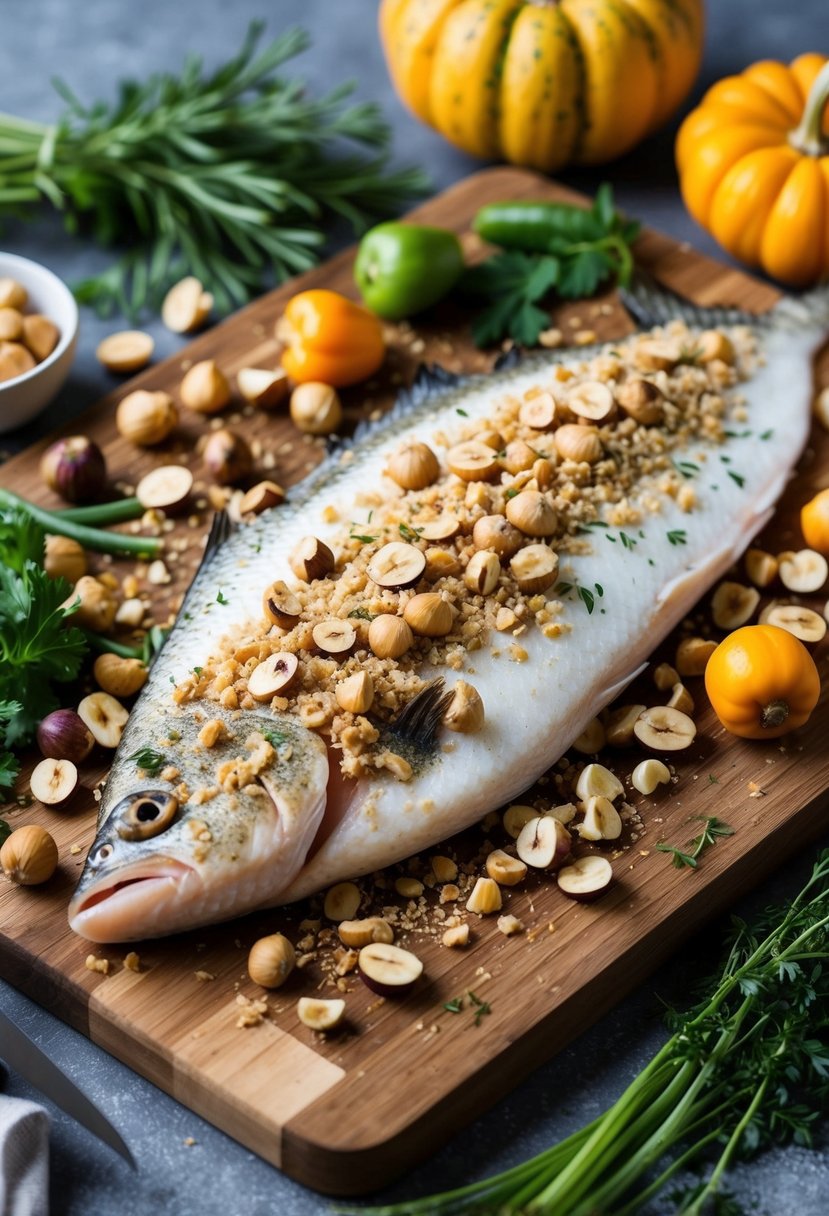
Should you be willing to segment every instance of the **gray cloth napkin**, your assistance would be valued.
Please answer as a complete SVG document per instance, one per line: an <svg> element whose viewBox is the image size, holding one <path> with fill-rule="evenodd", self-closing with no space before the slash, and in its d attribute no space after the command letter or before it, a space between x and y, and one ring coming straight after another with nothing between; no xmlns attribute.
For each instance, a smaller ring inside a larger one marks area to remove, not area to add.
<svg viewBox="0 0 829 1216"><path fill-rule="evenodd" d="M49 1117L43 1108L27 1100L7 1097L0 1092L0 1216L48 1216Z"/></svg>

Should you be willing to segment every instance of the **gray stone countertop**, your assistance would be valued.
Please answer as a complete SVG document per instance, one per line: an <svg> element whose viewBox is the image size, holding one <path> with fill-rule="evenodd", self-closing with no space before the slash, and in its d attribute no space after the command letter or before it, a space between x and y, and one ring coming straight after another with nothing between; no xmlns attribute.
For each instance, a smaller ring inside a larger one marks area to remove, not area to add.
<svg viewBox="0 0 829 1216"><path fill-rule="evenodd" d="M315 44L296 67L317 91L349 77L357 80L357 96L378 100L393 127L398 156L425 166L438 190L480 166L410 118L392 95L375 31L376 0L225 0L85 0L0 0L0 110L46 121L57 115L59 103L48 82L56 74L68 79L84 100L112 96L116 80L164 68L177 69L186 51L196 51L213 65L237 46L250 19L265 16L270 35L298 23L311 31ZM52 1108L52 1211L55 1216L230 1216L309 1216L329 1210L329 1202L297 1185L58 1021L53 1015L0 982L0 1006L82 1085L121 1131L141 1165L137 1174L60 1111ZM681 1001L692 976L718 939L722 927L714 925L698 940L683 947L678 958L493 1109L454 1137L437 1156L381 1197L401 1198L452 1187L520 1162L596 1116L610 1104L665 1039L659 998ZM776 0L711 0L705 66L696 94L715 79L762 57L789 58L805 50L826 49L829 26L825 0L780 5ZM566 183L591 192L604 177L612 177L621 204L633 214L706 252L716 252L712 241L691 222L679 199L671 158L672 128L608 169L561 174ZM729 1184L747 1210L779 1216L824 1216L829 1208L829 1155L824 1129L817 1152L793 1147L774 1151L733 1171ZM36 424L0 442L6 449L18 448L77 412L114 386L93 356L98 340L121 323L100 320L84 309L78 358L66 389ZM52 216L30 225L11 224L0 236L2 248L40 260L70 282L106 265L108 256L87 242L66 235ZM791 895L807 872L814 851L809 849L750 899L748 908ZM159 358L174 352L181 340L151 322ZM36 1098L30 1087L12 1073L7 1092Z"/></svg>

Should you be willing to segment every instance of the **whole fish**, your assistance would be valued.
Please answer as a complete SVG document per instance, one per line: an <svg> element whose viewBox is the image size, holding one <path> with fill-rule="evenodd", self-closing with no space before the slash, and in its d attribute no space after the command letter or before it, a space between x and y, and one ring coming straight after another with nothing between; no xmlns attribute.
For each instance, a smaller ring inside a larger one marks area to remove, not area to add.
<svg viewBox="0 0 829 1216"><path fill-rule="evenodd" d="M731 324L747 325L761 356L751 378L740 386L739 420L716 445L696 438L672 457L693 490L694 510L682 510L682 494L666 498L623 541L621 530L563 556L556 595L564 597L566 629L554 640L532 627L517 639L494 631L465 661L486 712L482 730L447 738L440 730L446 703L442 682L458 671L423 659L418 674L427 682L394 721L378 721L379 745L405 758L409 781L384 768L344 779L334 750L295 714L269 708L233 709L202 700L175 701L173 687L215 658L222 635L263 637L260 605L264 588L279 579L296 584L287 556L308 533L336 548L345 520L367 521L359 496L383 485L383 472L402 443L452 433L491 417L498 403L548 385L557 368L619 353L616 346L531 356L493 373L456 382L445 374L430 380L365 436L295 490L288 503L233 531L220 516L189 595L126 726L100 801L98 830L68 912L72 929L92 941L114 942L167 934L298 899L340 880L369 873L439 843L520 793L547 769L642 668L654 648L737 558L766 522L807 440L813 384L811 359L829 324L827 294L783 303L761 318L698 309L650 288L640 288L630 310L650 325L680 319L696 330Z"/></svg>

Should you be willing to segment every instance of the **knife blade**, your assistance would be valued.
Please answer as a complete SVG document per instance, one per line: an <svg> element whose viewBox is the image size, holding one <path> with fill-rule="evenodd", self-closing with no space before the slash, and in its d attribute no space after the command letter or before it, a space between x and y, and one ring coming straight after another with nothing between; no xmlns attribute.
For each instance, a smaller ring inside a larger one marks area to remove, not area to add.
<svg viewBox="0 0 829 1216"><path fill-rule="evenodd" d="M0 1011L0 1057L59 1107L119 1154L136 1170L136 1163L128 1147L116 1129L75 1083L55 1064L51 1061L41 1048Z"/></svg>

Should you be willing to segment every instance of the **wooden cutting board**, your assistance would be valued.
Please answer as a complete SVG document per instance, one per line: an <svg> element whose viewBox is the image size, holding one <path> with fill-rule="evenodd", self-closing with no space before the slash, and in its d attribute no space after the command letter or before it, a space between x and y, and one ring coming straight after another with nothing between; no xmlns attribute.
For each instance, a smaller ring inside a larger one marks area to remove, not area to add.
<svg viewBox="0 0 829 1216"><path fill-rule="evenodd" d="M324 1041L299 1023L294 1006L299 995L334 995L315 960L270 999L270 1014L261 1025L240 1030L238 997L262 995L246 976L246 953L257 936L280 929L296 940L308 908L277 910L188 935L138 946L140 972L124 968L125 947L94 950L111 963L109 976L84 966L91 947L68 931L65 909L95 824L91 788L104 772L100 756L82 772L84 790L62 811L12 806L3 811L13 826L39 821L52 831L60 847L60 872L42 889L20 889L0 882L0 974L145 1076L293 1177L324 1192L355 1195L380 1186L438 1147L633 988L692 933L826 828L829 784L827 645L815 654L824 677L823 699L805 731L781 743L748 744L726 735L707 708L699 680L690 682L699 704L699 743L677 757L677 784L651 799L638 799L645 830L612 860L619 881L597 905L570 903L549 880L537 880L508 895L507 908L525 923L527 934L507 940L489 917L473 925L473 942L465 952L443 949L436 934L413 932L407 940L425 962L425 976L408 1000L380 1002L352 976L345 980L348 1021L345 1031ZM125 392L138 386L177 393L183 370L197 359L213 356L230 376L243 366L273 366L279 353L272 329L288 296L301 287L325 286L353 294L350 250L300 280L269 294L113 393L66 429L90 434L105 450L114 481L131 486L149 467L172 460L199 463L193 449L209 424L184 411L176 437L161 451L141 453L116 436L113 406ZM390 328L391 352L383 378L346 396L350 421L385 408L421 361L433 361L455 370L487 367L491 359L474 350L462 320L446 305L423 326ZM697 302L765 310L779 297L772 288L650 231L639 240L638 260L664 283ZM495 168L470 178L415 211L412 218L465 231L477 207L490 200L526 197L577 200L570 192L528 172ZM251 412L238 405L224 419L252 440L263 473L287 484L301 477L321 456L320 444L300 437L285 417ZM829 484L829 435L815 432L799 473L762 541L773 552L800 546L796 510L809 495ZM168 539L170 585L141 584L162 623L192 576L207 527L206 511L178 524ZM690 816L717 813L736 831L707 853L698 871L678 871L653 847L660 839L682 844L695 834ZM590 329L607 340L630 331L630 321L612 295L559 309L553 320L567 335ZM42 443L2 466L0 483L46 505L59 506L37 476ZM476 1026L472 1009L454 1015L442 1006L471 989L490 1008ZM475 857L483 839L478 829L451 846L460 859ZM824 352L815 383L829 383L829 359ZM383 902L406 907L390 882ZM613 762L621 773L629 771L632 761L619 752ZM675 643L668 641L658 654L671 660ZM644 682L643 700L655 701L653 685ZM469 256L482 255L474 239L467 236Z"/></svg>

